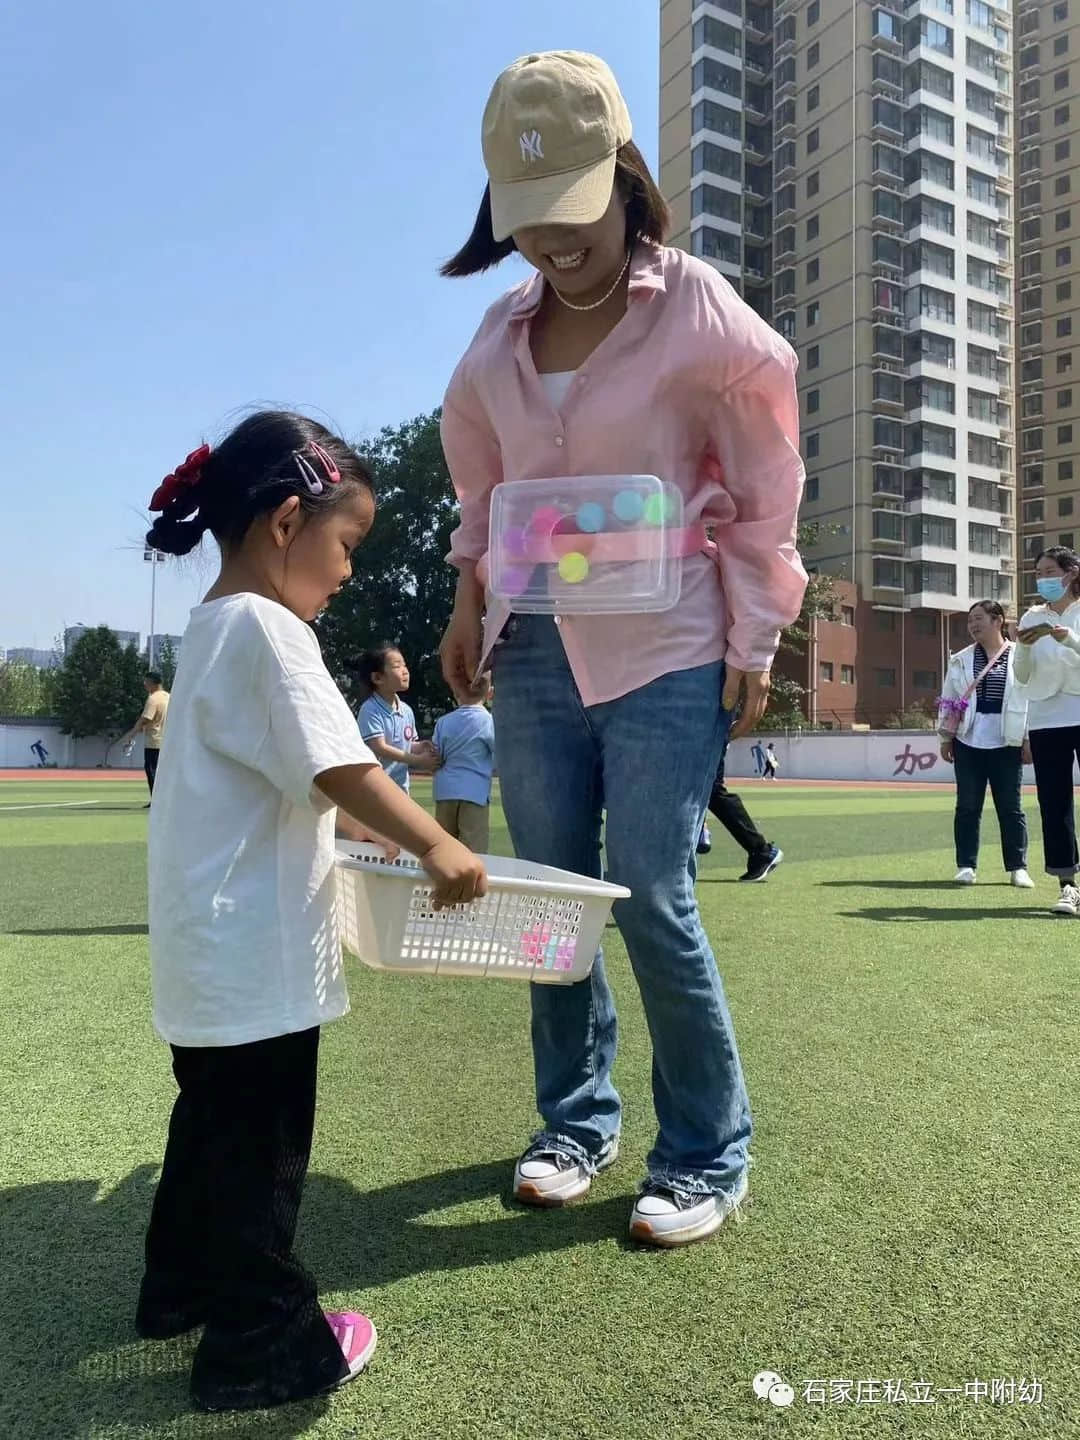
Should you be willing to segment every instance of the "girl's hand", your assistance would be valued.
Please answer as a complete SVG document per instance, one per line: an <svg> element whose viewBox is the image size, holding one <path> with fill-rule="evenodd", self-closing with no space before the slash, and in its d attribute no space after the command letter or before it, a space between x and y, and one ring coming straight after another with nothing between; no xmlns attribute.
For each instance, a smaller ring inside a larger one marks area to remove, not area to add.
<svg viewBox="0 0 1080 1440"><path fill-rule="evenodd" d="M954 740L950 738L942 738L940 746L940 751L941 757L946 763L953 764L955 757L955 749Z"/></svg>
<svg viewBox="0 0 1080 1440"><path fill-rule="evenodd" d="M1048 628L1048 632L1056 642L1060 644L1065 642L1069 636L1069 631L1067 627L1060 625L1055 625Z"/></svg>
<svg viewBox="0 0 1080 1440"><path fill-rule="evenodd" d="M479 600L464 599L460 593L440 646L440 658L443 677L451 688L471 690L479 667L482 645L482 612Z"/></svg>
<svg viewBox="0 0 1080 1440"><path fill-rule="evenodd" d="M743 710L738 720L732 728L730 738L736 739L751 733L763 717L767 707L770 684L769 671L743 671L727 665L722 704L726 711L735 711L742 693L743 699Z"/></svg>
<svg viewBox="0 0 1080 1440"><path fill-rule="evenodd" d="M439 910L468 902L486 895L488 887L486 871L480 859L458 841L447 835L420 857L420 863L434 883L433 908Z"/></svg>

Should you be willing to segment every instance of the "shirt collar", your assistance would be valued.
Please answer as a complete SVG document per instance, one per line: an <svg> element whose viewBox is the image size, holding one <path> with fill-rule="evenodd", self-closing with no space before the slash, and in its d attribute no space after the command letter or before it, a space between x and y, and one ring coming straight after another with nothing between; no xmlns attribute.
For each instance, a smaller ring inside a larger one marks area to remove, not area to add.
<svg viewBox="0 0 1080 1440"><path fill-rule="evenodd" d="M663 249L658 245L649 241L639 240L635 246L630 265L628 294L632 298L644 298L655 292L666 292ZM540 306L545 280L538 270L520 288L509 315L509 323L522 321L535 315Z"/></svg>

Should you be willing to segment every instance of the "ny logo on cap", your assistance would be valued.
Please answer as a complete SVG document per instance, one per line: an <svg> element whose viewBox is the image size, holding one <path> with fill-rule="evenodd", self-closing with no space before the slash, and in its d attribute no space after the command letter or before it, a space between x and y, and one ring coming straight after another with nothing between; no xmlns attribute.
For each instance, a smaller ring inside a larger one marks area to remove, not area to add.
<svg viewBox="0 0 1080 1440"><path fill-rule="evenodd" d="M544 157L541 133L535 129L531 132L522 132L519 141L523 163L530 164Z"/></svg>

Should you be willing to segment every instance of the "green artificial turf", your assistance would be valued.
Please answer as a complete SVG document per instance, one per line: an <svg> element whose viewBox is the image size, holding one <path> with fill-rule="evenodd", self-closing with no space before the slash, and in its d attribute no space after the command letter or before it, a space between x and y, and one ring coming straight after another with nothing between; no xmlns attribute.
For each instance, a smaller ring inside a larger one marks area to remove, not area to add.
<svg viewBox="0 0 1080 1440"><path fill-rule="evenodd" d="M122 783L0 782L0 1436L21 1440L127 1437L518 1437L522 1440L754 1436L1080 1436L1080 1165L1080 1054L1075 1001L1080 928L1047 918L1053 883L1020 893L1001 884L995 822L988 820L979 888L953 889L949 794L762 786L742 793L789 859L767 886L736 886L742 856L719 830L698 891L726 983L756 1116L752 1202L746 1221L685 1252L652 1254L626 1244L627 1215L652 1134L647 1034L623 947L608 931L622 1026L617 1077L626 1105L623 1156L580 1206L546 1214L516 1209L507 1196L513 1160L533 1128L526 989L510 982L397 978L350 966L352 1016L324 1031L318 1125L298 1244L328 1300L368 1311L382 1334L371 1372L330 1400L267 1414L211 1417L190 1412L186 1376L194 1341L140 1344L131 1330L142 1238L173 1092L167 1054L149 1027L142 786ZM941 1395L934 1404L910 1403L917 1380L941 1390L995 1377L1040 1379L1043 1403L1002 1405ZM803 1385L827 1378L904 1382L910 1401L807 1404ZM769 1368L800 1392L789 1410L754 1397L750 1378ZM89 801L83 808L7 809L2 807Z"/></svg>

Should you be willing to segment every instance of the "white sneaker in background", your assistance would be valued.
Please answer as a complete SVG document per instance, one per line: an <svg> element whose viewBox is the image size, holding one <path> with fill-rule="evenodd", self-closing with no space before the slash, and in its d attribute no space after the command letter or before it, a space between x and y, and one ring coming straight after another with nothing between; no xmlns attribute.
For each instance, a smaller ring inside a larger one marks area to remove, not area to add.
<svg viewBox="0 0 1080 1440"><path fill-rule="evenodd" d="M1011 873L1011 883L1014 888L1029 889L1034 888L1034 882L1030 876L1026 869L1019 869Z"/></svg>
<svg viewBox="0 0 1080 1440"><path fill-rule="evenodd" d="M955 883L962 886L969 886L976 884L976 873L974 869L970 867L962 867L957 873L955 877Z"/></svg>
<svg viewBox="0 0 1080 1440"><path fill-rule="evenodd" d="M1080 912L1080 891L1075 884L1067 884L1062 887L1059 900L1052 909L1052 914L1068 918L1076 918Z"/></svg>

